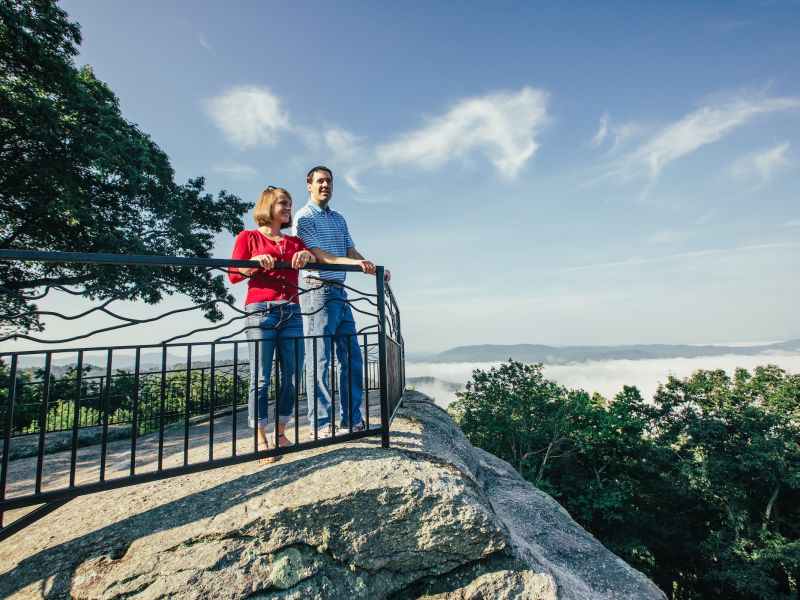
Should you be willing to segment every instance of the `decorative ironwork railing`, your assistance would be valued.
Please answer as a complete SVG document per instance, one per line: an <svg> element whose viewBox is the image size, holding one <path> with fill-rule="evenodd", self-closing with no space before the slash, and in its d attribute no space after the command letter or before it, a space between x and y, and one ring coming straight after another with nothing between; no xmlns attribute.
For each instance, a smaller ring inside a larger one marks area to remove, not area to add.
<svg viewBox="0 0 800 600"><path fill-rule="evenodd" d="M383 279L384 269L378 266L374 292L364 292L344 284L347 305L358 315L360 328L355 333L291 337L268 363L273 377L268 388L259 381L258 369L251 369L247 343L253 344L254 364L269 345L239 338L256 326L248 324L246 312L224 298L151 316L126 316L118 306L131 296L130 289L103 299L89 309L68 314L59 302L60 311L31 308L0 315L0 432L2 440L0 480L0 541L78 495L258 459L271 460L290 452L377 435L386 448L390 443L390 423L401 401L404 384L404 352L399 309L390 287ZM151 271L150 285L157 285L160 268L200 269L207 274L242 267L259 267L254 261L40 252L0 250L0 261L70 262L88 268L101 264ZM211 306L223 316L218 323L169 334L160 343L67 347L110 331L121 337L134 327L160 329L166 318ZM14 294L16 303L4 302L1 306L17 306L61 294L70 297L93 292L51 282L40 292L23 296L16 290L0 289L0 294ZM61 323L73 321L82 327L54 337L20 330L17 324L33 317ZM248 388L267 391L266 415L255 401L250 418L263 424L272 448L265 448L257 429L248 427ZM326 388L329 393L330 429L318 427ZM331 348L330 368L323 374L318 371L317 353ZM357 267L337 265L308 265L317 270L360 271ZM283 369L284 359L299 364L305 348L307 369ZM363 413L364 429L352 419L359 410ZM36 349L8 349L23 342ZM336 373L343 368L348 380L338 381ZM296 287L296 297L314 292ZM281 303L264 310L281 311ZM337 412L346 426L337 426ZM214 337L195 342L202 335Z"/></svg>

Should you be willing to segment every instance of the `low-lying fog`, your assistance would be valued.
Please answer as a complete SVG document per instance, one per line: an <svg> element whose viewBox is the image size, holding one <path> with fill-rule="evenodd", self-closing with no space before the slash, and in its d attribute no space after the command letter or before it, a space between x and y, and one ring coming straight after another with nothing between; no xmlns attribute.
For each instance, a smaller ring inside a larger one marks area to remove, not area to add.
<svg viewBox="0 0 800 600"><path fill-rule="evenodd" d="M738 366L751 370L756 366L774 364L792 373L800 372L800 354L761 354L757 355L731 355L708 357L643 360L612 360L594 361L564 365L545 365L544 376L572 389L581 388L589 392L597 392L609 398L621 391L624 385L636 385L646 399L652 398L659 384L666 381L669 374L682 378L689 376L698 369L725 369L730 376ZM408 382L409 385L433 398L442 406L446 406L455 399L455 393L438 382L451 382L463 386L471 377L472 371L476 369L487 370L502 363L442 363L406 362L406 379L423 376L434 377L437 381L432 383L420 383Z"/></svg>

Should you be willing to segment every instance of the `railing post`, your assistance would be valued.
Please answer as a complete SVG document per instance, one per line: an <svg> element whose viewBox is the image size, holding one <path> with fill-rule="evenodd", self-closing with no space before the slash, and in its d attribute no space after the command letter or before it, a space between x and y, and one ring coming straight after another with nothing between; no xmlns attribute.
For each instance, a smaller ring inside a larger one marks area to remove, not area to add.
<svg viewBox="0 0 800 600"><path fill-rule="evenodd" d="M387 449L390 444L390 438L389 434L390 420L388 396L388 384L386 338L385 286L384 277L384 267L376 266L376 279L378 314L378 338L379 360L380 388L381 416L382 438L382 446Z"/></svg>
<svg viewBox="0 0 800 600"><path fill-rule="evenodd" d="M105 481L105 476L107 457L109 414L111 407L112 375L113 349L109 349L107 354L106 377L106 384L104 393L101 400L102 420L101 454L100 461L100 482Z"/></svg>
<svg viewBox="0 0 800 600"><path fill-rule="evenodd" d="M35 482L35 493L41 493L44 459L44 451L45 447L47 423L47 417L49 405L51 371L52 363L52 352L47 352L45 356L45 361L42 396L42 403L40 408L39 421L39 436Z"/></svg>
<svg viewBox="0 0 800 600"><path fill-rule="evenodd" d="M13 412L16 394L17 362L17 355L12 355L9 376L9 384L3 436L4 444L2 458L2 469L0 472L0 500L5 500L6 492L6 487L10 453L11 431L13 424ZM0 529L5 528L4 517L4 513L0 509Z"/></svg>
<svg viewBox="0 0 800 600"><path fill-rule="evenodd" d="M83 383L83 370L84 354L82 349L78 353L76 368L76 395L73 406L72 440L70 458L70 467L69 486L74 488L75 482L80 422L81 398Z"/></svg>

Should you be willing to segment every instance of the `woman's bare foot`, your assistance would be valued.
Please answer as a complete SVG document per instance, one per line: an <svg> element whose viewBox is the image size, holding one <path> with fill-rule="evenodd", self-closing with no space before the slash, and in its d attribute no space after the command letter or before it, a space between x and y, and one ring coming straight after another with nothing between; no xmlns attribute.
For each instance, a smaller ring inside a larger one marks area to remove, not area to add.
<svg viewBox="0 0 800 600"><path fill-rule="evenodd" d="M273 464L278 461L278 457L273 456L264 457L259 459L259 465L265 465ZM258 449L260 451L261 451L270 449L268 445L263 447L260 443Z"/></svg>
<svg viewBox="0 0 800 600"><path fill-rule="evenodd" d="M258 432L258 441L257 450L262 451L271 449L271 445L264 429L259 427ZM265 465L274 464L281 457L272 456L260 458L259 461L259 465Z"/></svg>

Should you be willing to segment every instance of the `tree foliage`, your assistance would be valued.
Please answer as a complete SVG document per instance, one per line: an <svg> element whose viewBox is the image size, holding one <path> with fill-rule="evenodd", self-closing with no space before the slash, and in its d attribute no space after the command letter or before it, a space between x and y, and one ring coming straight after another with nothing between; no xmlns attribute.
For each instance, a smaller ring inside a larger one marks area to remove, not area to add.
<svg viewBox="0 0 800 600"><path fill-rule="evenodd" d="M187 372L184 364L162 374L159 370L140 372L138 382L133 372L118 369L109 377L96 374L97 368L85 364L81 372L80 391L78 396L78 370L76 365L71 365L59 376L51 373L45 387L45 373L43 369L25 369L17 372L14 404L11 425L12 435L38 433L41 427L43 397L46 387L45 426L47 432L70 430L75 420L76 398L80 398L78 414L79 427L102 426L105 412L111 424L133 423L135 413L137 433L144 435L158 428L161 421L161 408L163 402L165 424L183 420L187 412L192 416L208 413L210 407L228 407L232 403L236 386L237 403L246 402L248 383L247 376L229 366L218 364L214 374L213 395L211 388L211 367L190 369L188 407L187 402ZM8 408L9 367L0 360L0 436L4 433L6 412Z"/></svg>
<svg viewBox="0 0 800 600"><path fill-rule="evenodd" d="M672 598L768 599L797 598L800 566L800 378L773 366L757 367L752 374L739 368L732 379L722 371L699 371L687 379L670 378L647 403L635 387L626 387L612 400L559 386L543 377L542 365L526 365L512 361L487 371L478 370L450 408L470 441L512 463L525 478L560 500L572 516L613 551L649 575Z"/></svg>
<svg viewBox="0 0 800 600"><path fill-rule="evenodd" d="M202 176L177 185L168 157L148 136L122 116L116 95L86 66L78 69L73 61L81 40L79 27L51 0L1 0L0 5L0 249L11 249L209 257L215 234L223 230L235 233L242 229L241 215L252 206L221 190L216 198L205 192ZM70 285L88 297L104 297L113 293L151 303L159 302L163 293L184 292L200 303L228 297L222 277L184 268L148 268L91 266L68 263L24 264L4 262L0 264L1 308L7 313L19 313L30 307L30 290L53 284ZM16 327L23 330L41 326L34 314L15 318ZM210 303L205 313L212 319L220 315Z"/></svg>

